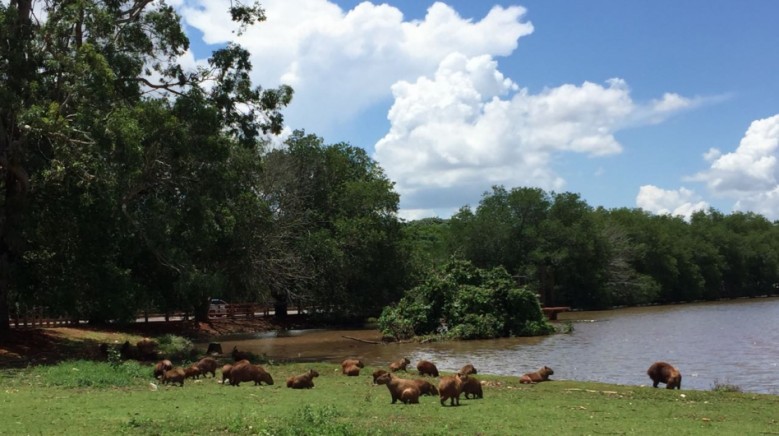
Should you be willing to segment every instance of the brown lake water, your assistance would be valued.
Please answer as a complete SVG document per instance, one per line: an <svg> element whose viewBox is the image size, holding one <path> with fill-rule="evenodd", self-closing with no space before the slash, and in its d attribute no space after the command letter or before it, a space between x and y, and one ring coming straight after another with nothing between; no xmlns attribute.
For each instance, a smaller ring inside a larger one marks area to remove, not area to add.
<svg viewBox="0 0 779 436"><path fill-rule="evenodd" d="M377 330L300 330L221 339L223 350L228 351L234 346L276 360L341 362L345 357L359 357L370 367L386 367L390 361L407 356L414 367L420 359L432 360L443 371L455 371L467 363L471 363L483 374L520 375L546 365L555 369L554 379L594 381L631 385L647 385L650 381L645 372L654 361L663 360L677 366L683 374L683 389L710 390L716 382L739 385L746 392L779 394L779 297L722 302L676 305L561 314L560 319L573 321L574 332L543 337L427 343L387 344L368 344L345 338L346 336L378 342L380 335Z"/></svg>

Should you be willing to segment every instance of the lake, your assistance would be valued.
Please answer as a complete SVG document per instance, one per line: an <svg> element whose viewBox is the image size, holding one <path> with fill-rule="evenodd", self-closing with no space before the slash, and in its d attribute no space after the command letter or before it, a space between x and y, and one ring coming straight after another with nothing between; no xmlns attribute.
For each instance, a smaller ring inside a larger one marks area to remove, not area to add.
<svg viewBox="0 0 779 436"><path fill-rule="evenodd" d="M734 384L749 392L779 394L779 297L731 301L565 313L560 315L561 322L572 321L574 332L543 337L426 343L384 344L368 344L346 337L379 342L380 334L375 330L301 330L219 339L226 353L236 345L242 350L265 355L271 360L340 362L347 357L359 357L370 367L386 367L390 361L407 356L414 367L420 359L432 360L443 371L455 371L467 363L472 363L480 373L517 376L545 365L554 369L554 378L633 385L652 385L645 371L654 361L663 360L675 365L683 375L682 389L710 390L716 383Z"/></svg>

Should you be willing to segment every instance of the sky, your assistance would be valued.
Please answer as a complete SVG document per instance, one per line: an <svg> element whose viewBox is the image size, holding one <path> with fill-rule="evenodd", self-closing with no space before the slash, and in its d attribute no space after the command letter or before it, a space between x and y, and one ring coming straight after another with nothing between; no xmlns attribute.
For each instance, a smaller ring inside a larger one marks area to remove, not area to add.
<svg viewBox="0 0 779 436"><path fill-rule="evenodd" d="M193 45L181 61L193 65L204 62L213 50L235 41L251 51L254 82L268 88L288 83L296 90L292 104L283 111L288 131L299 128L322 137L326 143L344 142L363 148L380 164L400 195L400 216L407 220L435 216L447 218L464 206L475 207L493 185L542 188L548 192L575 192L592 207L639 208L655 213L689 217L694 211L714 208L724 213L752 211L779 220L779 27L779 2L764 0L656 0L649 2L606 0L449 1L389 0L385 3L344 0L263 0L267 20L237 36L226 12L230 0L173 0Z"/></svg>

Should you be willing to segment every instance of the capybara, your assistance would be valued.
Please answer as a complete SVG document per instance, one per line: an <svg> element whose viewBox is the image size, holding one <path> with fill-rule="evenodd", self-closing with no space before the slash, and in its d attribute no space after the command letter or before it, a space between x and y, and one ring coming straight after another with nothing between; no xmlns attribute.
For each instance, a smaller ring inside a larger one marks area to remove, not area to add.
<svg viewBox="0 0 779 436"><path fill-rule="evenodd" d="M529 384L533 384L549 380L549 376L554 374L553 370L545 365L537 371L532 373L526 373L520 377L520 383Z"/></svg>
<svg viewBox="0 0 779 436"><path fill-rule="evenodd" d="M438 388L441 406L444 406L447 399L450 399L450 406L459 405L460 395L462 392L463 385L469 377L466 375L455 374L457 375L442 377L440 381Z"/></svg>
<svg viewBox="0 0 779 436"><path fill-rule="evenodd" d="M480 381L473 377L469 377L463 381L462 390L464 394L466 399L470 399L469 395L473 395L474 398L483 398L483 389Z"/></svg>
<svg viewBox="0 0 779 436"><path fill-rule="evenodd" d="M392 372L396 372L401 370L406 371L406 367L410 364L410 360L408 358L404 358L397 361L390 363L389 368L391 373Z"/></svg>
<svg viewBox="0 0 779 436"><path fill-rule="evenodd" d="M237 346L234 346L233 350L232 350L231 354L235 362L238 362L242 360L251 360L251 353L247 352L243 352L238 350Z"/></svg>
<svg viewBox="0 0 779 436"><path fill-rule="evenodd" d="M432 362L425 360L421 360L417 365L417 369L420 375L429 375L434 377L438 377L439 373L437 367Z"/></svg>
<svg viewBox="0 0 779 436"><path fill-rule="evenodd" d="M378 384L377 382L377 378L384 374L385 374L389 373L385 370L379 369L380 370L375 370L372 375L373 375L373 382L374 384Z"/></svg>
<svg viewBox="0 0 779 436"><path fill-rule="evenodd" d="M256 385L261 385L263 381L268 385L273 385L274 383L270 374L262 367L258 365L254 365L247 361L235 363L230 371L230 384L233 386L238 386L242 382L254 381Z"/></svg>
<svg viewBox="0 0 779 436"><path fill-rule="evenodd" d="M199 368L201 374L205 376L207 373L211 373L214 378L216 371L218 365L216 360L211 357L205 357L197 362L195 365Z"/></svg>
<svg viewBox="0 0 779 436"><path fill-rule="evenodd" d="M194 379L198 378L201 374L201 370L200 369L197 365L194 364L186 368L184 368L185 378L190 378Z"/></svg>
<svg viewBox="0 0 779 436"><path fill-rule="evenodd" d="M416 379L412 382L415 382L420 392L420 395L438 395L438 391L436 387L431 383L425 380L420 379Z"/></svg>
<svg viewBox="0 0 779 436"><path fill-rule="evenodd" d="M360 359L356 359L350 358L349 359L345 359L341 364L343 371L344 375L346 373L345 369L351 366L355 366L359 368L364 368L364 364Z"/></svg>
<svg viewBox="0 0 779 436"><path fill-rule="evenodd" d="M459 374L464 375L477 374L477 371L475 367L471 364L467 364L461 368L459 372Z"/></svg>
<svg viewBox="0 0 779 436"><path fill-rule="evenodd" d="M162 376L162 384L172 383L170 384L179 383L183 387L185 377L186 379L185 370L182 368L178 367L165 371Z"/></svg>
<svg viewBox="0 0 779 436"><path fill-rule="evenodd" d="M417 384L415 380L402 379L395 376L391 373L386 373L379 376L376 380L377 384L382 384L387 386L392 398L392 404L395 404L399 398L404 404L414 403L418 403L418 399L420 392Z"/></svg>
<svg viewBox="0 0 779 436"><path fill-rule="evenodd" d="M167 359L165 359L156 363L154 369L153 373L155 378L159 379L164 373L164 372L173 368L173 365L171 361Z"/></svg>
<svg viewBox="0 0 779 436"><path fill-rule="evenodd" d="M222 383L224 386L225 381L229 379L230 379L230 373L232 369L233 365L229 364L225 364L222 368Z"/></svg>
<svg viewBox="0 0 779 436"><path fill-rule="evenodd" d="M665 362L654 362L647 371L648 376L652 379L654 388L657 388L659 383L665 383L667 389L680 389L681 387L682 376L678 369Z"/></svg>
<svg viewBox="0 0 779 436"><path fill-rule="evenodd" d="M360 367L356 365L350 365L352 366L344 367L342 372L348 376L359 376L360 371Z"/></svg>
<svg viewBox="0 0 779 436"><path fill-rule="evenodd" d="M287 387L295 389L309 389L314 387L313 378L318 377L319 373L311 368L310 370L303 374L296 376L289 377L287 380Z"/></svg>

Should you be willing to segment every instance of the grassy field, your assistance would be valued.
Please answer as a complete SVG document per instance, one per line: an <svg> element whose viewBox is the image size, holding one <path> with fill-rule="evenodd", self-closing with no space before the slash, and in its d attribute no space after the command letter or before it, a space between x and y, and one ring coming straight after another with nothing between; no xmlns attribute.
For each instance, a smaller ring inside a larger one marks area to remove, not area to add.
<svg viewBox="0 0 779 436"><path fill-rule="evenodd" d="M151 376L152 367L132 362L120 363L72 361L49 366L0 371L0 434L146 434L150 435L175 434L365 435L440 434L475 435L556 434L779 434L779 396L706 391L682 391L566 381L553 381L536 385L519 385L517 377L477 376L484 384L484 399L461 400L460 407L442 407L436 397L422 397L418 405L391 404L387 387L372 385L371 373L375 368L365 367L358 378L340 375L340 367L332 364L300 364L264 365L274 378L274 386L257 386L243 382L240 387L224 386L214 379L186 380L184 387L160 385ZM294 390L285 387L285 377L305 372L310 366L320 371L314 389Z"/></svg>

